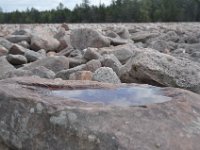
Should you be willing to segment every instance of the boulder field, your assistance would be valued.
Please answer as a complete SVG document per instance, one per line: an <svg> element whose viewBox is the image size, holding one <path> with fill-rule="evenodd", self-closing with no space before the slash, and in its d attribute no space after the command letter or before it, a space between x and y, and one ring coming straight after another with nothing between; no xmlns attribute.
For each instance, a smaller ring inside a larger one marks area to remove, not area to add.
<svg viewBox="0 0 200 150"><path fill-rule="evenodd" d="M174 149L181 150L199 150L200 126L200 23L140 24L65 24L43 25L1 25L0 38L0 150L26 150L30 149L37 150L149 150L159 149L164 150Z"/></svg>

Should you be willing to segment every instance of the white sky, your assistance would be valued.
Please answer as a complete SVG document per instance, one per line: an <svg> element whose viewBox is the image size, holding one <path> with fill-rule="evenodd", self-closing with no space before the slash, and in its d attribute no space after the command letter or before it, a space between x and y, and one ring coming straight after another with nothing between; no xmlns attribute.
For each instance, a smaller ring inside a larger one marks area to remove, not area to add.
<svg viewBox="0 0 200 150"><path fill-rule="evenodd" d="M40 10L45 10L49 9L56 8L61 1L67 8L73 9L76 4L79 4L83 1L81 0L0 0L0 6L3 10L4 11L9 12L7 11L12 11L17 9L20 10L26 10L26 8L31 8L33 7ZM100 0L90 0L90 3L94 5L99 5L100 1ZM101 0L101 2L107 5L109 4L111 0Z"/></svg>

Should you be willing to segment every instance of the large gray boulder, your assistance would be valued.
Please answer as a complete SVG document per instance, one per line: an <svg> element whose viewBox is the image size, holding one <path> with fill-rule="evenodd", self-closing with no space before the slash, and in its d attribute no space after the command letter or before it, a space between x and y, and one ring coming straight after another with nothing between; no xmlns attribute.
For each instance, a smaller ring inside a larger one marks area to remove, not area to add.
<svg viewBox="0 0 200 150"><path fill-rule="evenodd" d="M154 50L148 49L144 50L136 51L134 55L120 71L120 76L122 81L125 82L136 82L152 84L157 85L176 87L187 89L195 92L200 93L200 65L187 59L181 58L178 59L172 56L166 54L160 53Z"/></svg>
<svg viewBox="0 0 200 150"><path fill-rule="evenodd" d="M63 56L56 56L54 57L47 57L43 59L39 60L36 61L26 65L25 67L22 67L22 69L29 70L31 70L40 66L42 66L46 68L51 70L56 73L62 70L68 69L69 67L69 62L68 58L67 58Z"/></svg>
<svg viewBox="0 0 200 150"><path fill-rule="evenodd" d="M71 43L74 48L83 50L84 49L89 47L96 48L106 47L110 46L110 40L106 37L104 36L99 32L95 30L87 28L79 28L81 29L76 29L72 30L71 35Z"/></svg>
<svg viewBox="0 0 200 150"><path fill-rule="evenodd" d="M98 69L94 72L93 76L93 80L96 81L109 83L113 83L116 84L121 83L121 82L117 75L113 70L112 68L106 67L102 67Z"/></svg>

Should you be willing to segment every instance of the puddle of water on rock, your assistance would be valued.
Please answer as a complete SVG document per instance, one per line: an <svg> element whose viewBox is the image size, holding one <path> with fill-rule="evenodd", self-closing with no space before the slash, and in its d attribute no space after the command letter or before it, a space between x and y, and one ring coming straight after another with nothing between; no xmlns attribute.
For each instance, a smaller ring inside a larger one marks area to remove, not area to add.
<svg viewBox="0 0 200 150"><path fill-rule="evenodd" d="M79 100L90 103L102 103L106 105L110 105L108 104L119 106L137 106L150 104L157 103L161 103L166 102L171 100L171 98L163 95L161 89L157 87L137 87L125 86L127 87L122 87L114 89L85 89L65 90L67 89L61 90L53 90L52 93L55 96L59 97L72 99Z"/></svg>

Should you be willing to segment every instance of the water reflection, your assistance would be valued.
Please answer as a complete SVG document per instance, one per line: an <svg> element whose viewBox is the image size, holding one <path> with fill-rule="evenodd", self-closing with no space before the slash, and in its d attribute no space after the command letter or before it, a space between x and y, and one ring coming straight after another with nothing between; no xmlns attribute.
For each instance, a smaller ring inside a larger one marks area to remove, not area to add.
<svg viewBox="0 0 200 150"><path fill-rule="evenodd" d="M107 105L110 104L120 106L127 106L144 105L154 103L160 103L165 102L171 100L171 98L169 97L163 96L161 91L160 88L154 87L132 87L126 86L128 87L123 87L115 89L87 89L67 90L56 90L52 91L52 94L59 97L68 98L85 101L86 102L97 102L102 103Z"/></svg>

